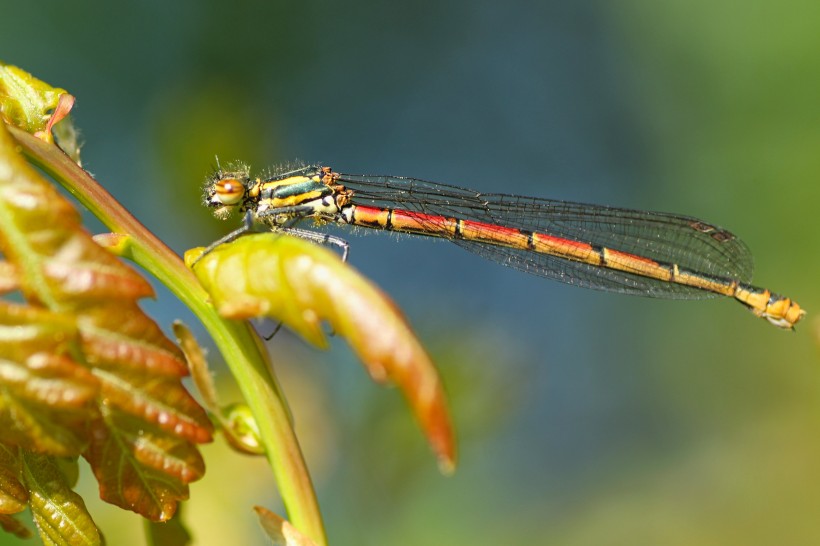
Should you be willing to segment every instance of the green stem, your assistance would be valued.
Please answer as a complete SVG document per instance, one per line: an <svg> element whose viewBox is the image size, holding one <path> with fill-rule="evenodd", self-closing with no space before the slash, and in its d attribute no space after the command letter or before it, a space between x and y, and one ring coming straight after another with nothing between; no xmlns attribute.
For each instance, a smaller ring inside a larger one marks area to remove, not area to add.
<svg viewBox="0 0 820 546"><path fill-rule="evenodd" d="M8 126L12 135L21 146L24 155L60 183L113 232L127 236L119 250L121 254L143 267L157 278L194 312L209 332L230 368L257 422L263 443L290 521L295 527L321 545L326 544L325 534L313 486L291 422L286 402L258 337L246 322L229 321L220 317L208 303L208 296L193 274L176 254L136 219L97 182L54 145L42 141L23 131Z"/></svg>

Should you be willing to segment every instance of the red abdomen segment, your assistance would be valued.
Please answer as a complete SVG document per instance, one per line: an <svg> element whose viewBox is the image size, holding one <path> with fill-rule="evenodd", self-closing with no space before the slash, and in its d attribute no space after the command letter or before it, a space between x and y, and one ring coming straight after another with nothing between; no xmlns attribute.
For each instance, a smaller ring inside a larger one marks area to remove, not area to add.
<svg viewBox="0 0 820 546"><path fill-rule="evenodd" d="M781 328L790 329L806 314L795 301L744 283L736 279L723 278L692 271L677 265L606 247L547 234L476 221L399 209L373 207L361 205L350 205L352 210L344 218L352 225L448 239L497 261L504 262L511 256L504 249L536 255L544 255L578 264L585 264L590 268L601 268L622 273L625 287L636 277L653 281L647 286L655 286L659 283L669 283L715 294L733 297L758 316ZM596 285L595 277L586 274L583 285L612 291L613 274L602 276L600 285ZM661 289L645 295L665 295Z"/></svg>

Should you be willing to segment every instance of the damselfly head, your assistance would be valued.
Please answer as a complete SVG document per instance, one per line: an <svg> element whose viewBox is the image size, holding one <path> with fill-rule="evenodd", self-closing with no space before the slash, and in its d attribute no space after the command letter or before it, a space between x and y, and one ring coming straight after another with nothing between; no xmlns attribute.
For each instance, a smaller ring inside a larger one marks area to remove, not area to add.
<svg viewBox="0 0 820 546"><path fill-rule="evenodd" d="M219 218L226 218L234 210L242 207L247 193L249 178L247 171L239 171L229 172L219 169L207 180L204 189L203 202L207 206L215 209L214 214Z"/></svg>

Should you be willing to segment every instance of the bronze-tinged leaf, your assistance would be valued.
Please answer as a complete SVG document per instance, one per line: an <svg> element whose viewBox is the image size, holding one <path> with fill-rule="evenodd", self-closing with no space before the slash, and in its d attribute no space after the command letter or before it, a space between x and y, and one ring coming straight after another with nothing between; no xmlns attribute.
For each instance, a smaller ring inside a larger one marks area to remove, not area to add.
<svg viewBox="0 0 820 546"><path fill-rule="evenodd" d="M0 361L0 381L5 387L4 396L0 396L0 428L3 441L15 444L29 450L67 456L79 454L86 444L87 420L95 414L95 409L89 403L95 401L97 390L96 380L91 376L82 376L76 364L67 358L53 355L35 354L22 366Z"/></svg>
<svg viewBox="0 0 820 546"><path fill-rule="evenodd" d="M266 534L273 542L273 546L315 546L316 543L301 533L288 522L273 512L261 506L254 506L254 510L257 514L261 525Z"/></svg>
<svg viewBox="0 0 820 546"><path fill-rule="evenodd" d="M102 394L108 406L140 418L195 443L211 442L213 427L205 411L182 385L179 379L189 373L181 352L134 303L126 302L121 305L122 318L113 329L104 313L98 308L89 310L81 318L82 344L87 360L102 383Z"/></svg>
<svg viewBox="0 0 820 546"><path fill-rule="evenodd" d="M71 204L51 185L44 180L15 153L13 142L4 128L0 128L0 250L15 267L23 294L31 303L40 303L54 311L71 309L76 305L86 305L93 301L115 309L119 301L152 295L151 286L137 272L97 245L81 225L79 215Z"/></svg>
<svg viewBox="0 0 820 546"><path fill-rule="evenodd" d="M86 456L99 482L101 497L106 501L126 509L134 511L153 521L166 521L174 515L178 502L188 498L188 483L198 479L204 474L204 463L196 447L186 440L113 409L106 412L103 420L96 424L93 431L94 439Z"/></svg>
<svg viewBox="0 0 820 546"><path fill-rule="evenodd" d="M119 302L118 315L115 322L111 309L97 305L82 309L79 320L83 351L87 362L94 367L128 369L177 378L185 377L188 372L182 352L160 329L157 324L144 314L135 302L126 300Z"/></svg>
<svg viewBox="0 0 820 546"><path fill-rule="evenodd" d="M314 344L324 347L328 344L321 326L326 320L334 332L346 339L376 381L390 380L402 390L436 454L443 471L451 471L455 462L455 445L442 384L436 369L400 312L384 294L328 250L300 239L273 233L265 233L245 236L229 244L222 245L202 257L193 267L195 273L212 298L212 303L223 316L236 319L266 316L279 320ZM198 255L195 249L186 258L190 263Z"/></svg>
<svg viewBox="0 0 820 546"><path fill-rule="evenodd" d="M32 339L61 335L66 348L16 357L9 364L1 360L10 354L21 355L20 344L12 338L24 331L13 325L8 331L6 344L0 319L0 438L33 450L58 456L84 452L109 500L149 517L164 518L175 510L178 499L187 497L187 482L199 478L204 470L195 444L211 440L213 427L205 412L180 383L187 370L181 351L139 307L136 299L154 294L150 284L135 270L95 243L80 223L80 217L72 205L21 158L5 127L0 125L0 250L11 264L28 309L41 313L29 322ZM91 412L74 421L74 413L59 396L61 382L90 378L97 390L91 400ZM76 363L85 375L69 376L70 363ZM38 398L49 397L47 407L31 406ZM155 502L135 502L131 493L138 490L140 496ZM58 326L50 326L46 313L51 313ZM110 493L117 482L123 487L116 495ZM23 348L38 346L34 341L21 344ZM118 465L105 459L109 454ZM130 453L125 465L123 453Z"/></svg>
<svg viewBox="0 0 820 546"><path fill-rule="evenodd" d="M96 368L95 373L102 383L102 391L106 404L110 407L139 418L144 422L152 424L193 443L204 443L212 440L212 426L204 411L178 381L167 381L160 377L154 377L143 374L111 373L107 370Z"/></svg>
<svg viewBox="0 0 820 546"><path fill-rule="evenodd" d="M180 377L188 373L181 353L133 303L124 303L120 309L127 311L117 324L106 324L105 316L93 311L84 315L81 324L84 351L96 377L100 379L105 418L94 424L91 445L86 455L100 485L101 497L108 502L136 512L154 521L165 521L175 513L177 502L188 498L187 484L202 477L205 468L195 444L211 441L213 427L205 412L182 385Z"/></svg>
<svg viewBox="0 0 820 546"><path fill-rule="evenodd" d="M44 543L62 546L86 545L90 546L102 544L102 538L81 497L72 491L57 462L50 456L27 453L23 458L23 475L31 496L30 504L35 523Z"/></svg>
<svg viewBox="0 0 820 546"><path fill-rule="evenodd" d="M95 299L100 300L111 298L119 300L137 299L154 295L151 286L141 277L136 274L133 270L119 266L113 267L107 264L94 261L84 262L82 256L72 256L68 260L64 255L61 260L53 259L45 262L43 271L50 284L57 293L61 299L68 300L76 295L85 302Z"/></svg>
<svg viewBox="0 0 820 546"><path fill-rule="evenodd" d="M64 314L0 301L0 440L31 450L65 456L81 454L87 442L87 423L97 415L97 398L99 394L99 382L90 371L70 357L78 332L72 318Z"/></svg>
<svg viewBox="0 0 820 546"><path fill-rule="evenodd" d="M19 449L14 446L10 446L6 444L0 443L0 514L12 514L22 512L26 507L29 500L29 495L28 491L21 481L21 462L19 459Z"/></svg>
<svg viewBox="0 0 820 546"><path fill-rule="evenodd" d="M45 352L56 354L65 354L70 352L72 343L77 340L78 332L75 318L69 314L51 311L44 309L0 300L0 358L21 362L35 353Z"/></svg>

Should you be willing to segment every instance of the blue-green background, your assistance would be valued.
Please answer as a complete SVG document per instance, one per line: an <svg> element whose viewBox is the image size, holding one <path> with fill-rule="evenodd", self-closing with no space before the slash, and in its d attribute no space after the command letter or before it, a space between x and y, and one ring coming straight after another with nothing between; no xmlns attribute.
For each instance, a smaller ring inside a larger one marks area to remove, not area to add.
<svg viewBox="0 0 820 546"><path fill-rule="evenodd" d="M269 344L293 408L333 544L766 545L820 544L820 369L817 349L820 253L820 3L813 0L542 1L293 2L219 1L63 2L6 2L2 9L0 57L76 94L75 122L82 130L85 166L142 221L178 251L208 243L236 225L216 222L199 204L200 185L215 160L245 160L258 169L297 158L347 171L414 176L473 188L685 213L728 227L747 241L757 257L756 283L796 298L810 313L796 335L776 330L731 301L673 302L586 291L532 277L482 260L446 243L380 234L352 239L351 263L396 299L443 371L460 437L461 464L454 478L442 477L397 392L373 386L341 340L321 354L284 333ZM250 510L254 503L282 512L265 462L234 455L218 442L205 448L209 476L193 485L185 514L198 545L266 544ZM139 544L139 518L93 501L96 486L87 477L80 485L110 544ZM160 289L159 300L144 305L166 328L175 317L194 322L187 310ZM226 401L234 399L229 378L212 351Z"/></svg>

